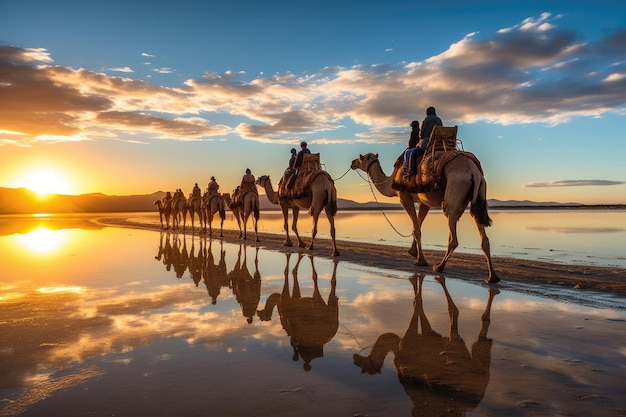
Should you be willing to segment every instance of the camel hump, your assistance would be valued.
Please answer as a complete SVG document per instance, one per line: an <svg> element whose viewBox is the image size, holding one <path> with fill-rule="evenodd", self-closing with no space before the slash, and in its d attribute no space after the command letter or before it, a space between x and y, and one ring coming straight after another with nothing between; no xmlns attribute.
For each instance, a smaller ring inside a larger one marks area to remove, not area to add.
<svg viewBox="0 0 626 417"><path fill-rule="evenodd" d="M432 151L436 152L453 150L457 150L457 136L458 126L443 126L435 125L430 137L428 145L428 151Z"/></svg>

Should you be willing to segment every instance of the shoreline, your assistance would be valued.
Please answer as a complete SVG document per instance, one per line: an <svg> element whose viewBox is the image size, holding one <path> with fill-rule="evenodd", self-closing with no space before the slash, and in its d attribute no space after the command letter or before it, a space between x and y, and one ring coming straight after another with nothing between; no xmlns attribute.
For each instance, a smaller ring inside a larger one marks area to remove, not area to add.
<svg viewBox="0 0 626 417"><path fill-rule="evenodd" d="M626 296L626 270L620 268L576 265L566 265L504 257L492 257L494 267L501 281L497 286L508 286L515 283L539 285L554 291L565 289L580 291L594 291L611 294L622 297ZM438 274L432 270L432 265L443 257L444 251L432 250L423 251L430 266L415 266L413 257L408 254L408 247L337 240L337 248L340 254L336 259L367 267L412 273L443 275L481 284L488 274L484 255L480 255L454 252L447 264L444 274ZM291 252L304 251L320 257L331 258L331 240L327 238L316 238L314 250L309 251L305 248L283 246L284 234L259 232L259 243L254 242L254 232L248 233L251 239L246 243L279 252ZM100 225L165 232L158 224L152 224L119 217L98 216L93 220ZM222 240L228 243L241 243L238 230L224 229ZM209 238L207 234L196 231L192 233ZM311 236L302 236L307 245ZM187 230L184 234L193 234Z"/></svg>

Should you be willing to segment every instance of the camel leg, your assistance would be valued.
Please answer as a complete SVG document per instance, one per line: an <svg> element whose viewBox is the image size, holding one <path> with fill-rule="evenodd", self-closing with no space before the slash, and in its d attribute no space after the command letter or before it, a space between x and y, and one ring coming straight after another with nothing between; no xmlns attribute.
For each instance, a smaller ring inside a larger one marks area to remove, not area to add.
<svg viewBox="0 0 626 417"><path fill-rule="evenodd" d="M283 227L286 234L286 238L283 245L289 247L293 246L289 233L288 219L289 213L289 207L282 205L281 206L283 217L284 222ZM294 228L295 226L295 221L296 217L294 214Z"/></svg>
<svg viewBox="0 0 626 417"><path fill-rule="evenodd" d="M477 228L481 238L481 247L485 255L489 272L488 277L484 282L491 284L499 282L500 280L493 267L490 252L490 242L486 234L485 227L481 224L476 221Z"/></svg>
<svg viewBox="0 0 626 417"><path fill-rule="evenodd" d="M422 266L428 265L424 257L421 245L421 222L419 218L423 220L428 212L428 207L424 204L420 204L419 207L420 217L418 217L415 208L415 204L410 194L404 193L400 193L400 202L406 212L409 216L412 224L413 241L413 245L409 252L411 255L416 256L415 265ZM417 251L413 248L416 247Z"/></svg>
<svg viewBox="0 0 626 417"><path fill-rule="evenodd" d="M448 219L448 230L449 228L448 244L446 252L440 263L434 265L433 270L440 273L444 271L446 263L451 255L458 245L457 228L456 230L458 219L456 211L450 211L447 213Z"/></svg>
<svg viewBox="0 0 626 417"><path fill-rule="evenodd" d="M258 219L257 217L253 215L253 223L255 234L255 242L260 242L260 240L258 236Z"/></svg>
<svg viewBox="0 0 626 417"><path fill-rule="evenodd" d="M292 210L292 214L293 218L292 223L292 230L294 233L298 242L298 247L302 247L301 248L306 246L304 242L299 235L297 227L297 223L299 215L299 207L295 206Z"/></svg>
<svg viewBox="0 0 626 417"><path fill-rule="evenodd" d="M330 230L332 242L332 248L333 250L331 256L338 256L340 255L338 251L336 246L335 233L335 229L334 216L327 213L327 217L330 225Z"/></svg>
<svg viewBox="0 0 626 417"><path fill-rule="evenodd" d="M249 213L244 213L243 216L243 235L242 239L244 240L247 240L247 222L249 215Z"/></svg>
<svg viewBox="0 0 626 417"><path fill-rule="evenodd" d="M319 217L320 212L316 210L312 212L313 222L311 236L311 241L307 249L309 250L313 250L314 248L314 240L317 234L317 229Z"/></svg>

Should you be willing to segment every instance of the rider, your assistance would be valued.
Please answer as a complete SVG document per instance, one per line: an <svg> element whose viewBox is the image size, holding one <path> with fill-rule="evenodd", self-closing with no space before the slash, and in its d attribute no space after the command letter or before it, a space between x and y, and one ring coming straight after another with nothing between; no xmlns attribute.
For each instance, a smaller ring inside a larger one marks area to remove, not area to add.
<svg viewBox="0 0 626 417"><path fill-rule="evenodd" d="M213 176L211 176L210 181L208 184L207 191L208 195L210 196L214 194L217 194L219 189L219 185L216 181L215 177Z"/></svg>

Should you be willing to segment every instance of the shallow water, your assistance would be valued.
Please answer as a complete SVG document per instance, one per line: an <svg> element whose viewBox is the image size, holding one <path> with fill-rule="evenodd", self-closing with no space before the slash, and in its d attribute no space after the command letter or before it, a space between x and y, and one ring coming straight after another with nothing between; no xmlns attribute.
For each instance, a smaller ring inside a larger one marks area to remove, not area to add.
<svg viewBox="0 0 626 417"><path fill-rule="evenodd" d="M626 375L626 308L620 300L589 306L531 294L502 285L499 294L482 284L368 268L324 258L274 252L249 245L231 244L196 236L97 226L86 215L62 219L40 218L0 224L0 415L186 416L199 415L258 416L392 416L427 415L532 416L541 415L607 416L626 415L626 400L622 394ZM458 308L458 334L449 319ZM298 280L300 297L294 296L294 280Z"/></svg>
<svg viewBox="0 0 626 417"><path fill-rule="evenodd" d="M487 229L493 255L564 264L617 267L626 269L626 211L622 210L490 210L493 225ZM410 235L411 225L408 217L404 211L373 211L340 211L336 217L336 227L337 239L403 246L410 246L412 239ZM422 242L425 249L445 250L448 236L447 221L441 211L433 210L422 225ZM473 220L467 212L458 223L459 252L482 254L479 237ZM283 227L282 213L275 211L263 211L259 223L259 231L282 233ZM306 213L301 213L298 224L301 235L306 237L311 235L312 222ZM328 223L323 214L319 220L318 236L328 238L330 234ZM141 219L152 224L159 224L158 214L144 212ZM224 224L226 229L238 229L233 216L229 214ZM217 220L213 226L217 228Z"/></svg>

